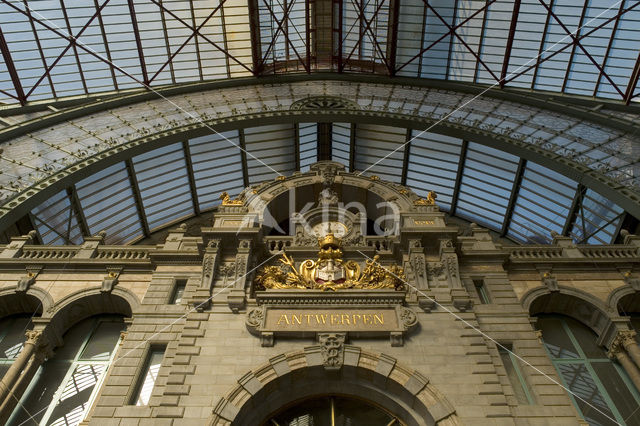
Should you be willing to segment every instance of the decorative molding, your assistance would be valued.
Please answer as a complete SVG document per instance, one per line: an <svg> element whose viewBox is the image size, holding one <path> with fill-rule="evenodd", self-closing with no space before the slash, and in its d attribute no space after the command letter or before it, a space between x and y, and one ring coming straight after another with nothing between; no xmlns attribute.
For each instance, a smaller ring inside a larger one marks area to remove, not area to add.
<svg viewBox="0 0 640 426"><path fill-rule="evenodd" d="M338 370L342 367L344 359L344 345L346 337L346 333L318 333L318 340L321 346L321 353L325 370L332 371Z"/></svg>

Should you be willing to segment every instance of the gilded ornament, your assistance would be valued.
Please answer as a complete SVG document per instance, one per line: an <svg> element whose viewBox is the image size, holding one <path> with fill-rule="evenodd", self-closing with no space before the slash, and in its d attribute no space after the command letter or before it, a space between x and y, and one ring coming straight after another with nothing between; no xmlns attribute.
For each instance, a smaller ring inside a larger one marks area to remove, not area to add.
<svg viewBox="0 0 640 426"><path fill-rule="evenodd" d="M352 260L344 261L341 248L342 240L331 233L327 233L323 238L318 239L319 249L317 260L305 259L296 269L295 260L284 252L280 261L285 267L284 271L281 266L265 266L258 273L254 281L259 289L300 289L323 290L360 289L387 289L402 290L406 279L403 268L396 265L385 268L378 263L379 255L367 261L363 271L358 263Z"/></svg>
<svg viewBox="0 0 640 426"><path fill-rule="evenodd" d="M232 200L227 191L226 191L221 194L220 193L220 198L222 201L222 205L225 206L241 206L243 203L243 201L239 199Z"/></svg>
<svg viewBox="0 0 640 426"><path fill-rule="evenodd" d="M435 205L435 201L437 197L437 195L434 190L427 193L427 198L420 198L414 201L414 205L421 206L419 205L423 205L430 206Z"/></svg>

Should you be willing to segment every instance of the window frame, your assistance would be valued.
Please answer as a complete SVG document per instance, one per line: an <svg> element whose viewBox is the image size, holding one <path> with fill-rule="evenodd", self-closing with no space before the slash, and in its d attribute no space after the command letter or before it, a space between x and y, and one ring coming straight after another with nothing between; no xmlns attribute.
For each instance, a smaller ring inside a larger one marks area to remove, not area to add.
<svg viewBox="0 0 640 426"><path fill-rule="evenodd" d="M518 403L518 405L536 405L536 401L534 397L533 392L519 363L518 360L513 351L513 345L510 343L499 343L497 346L498 353L506 373L506 368L502 355L504 353L508 356L518 379L520 385L524 393L527 400L526 402L519 400L514 389L514 397ZM507 377L513 389L514 384L507 372Z"/></svg>
<svg viewBox="0 0 640 426"><path fill-rule="evenodd" d="M558 366L563 365L577 364L584 365L587 371L617 422L621 424L626 424L626 422L591 363L611 363L635 400L640 406L640 392L637 390L624 370L618 363L606 357L602 358L592 358L588 357L570 327L565 318L570 318L579 323L586 328L592 331L590 327L571 317L560 314L550 314L546 317L552 317L560 320L562 327L576 351L578 357L574 358L558 358L553 356L547 347L547 345L543 343L544 348L558 376L560 381L565 388L575 408L584 419L585 417L572 391L569 383L567 383ZM542 337L544 342L544 329Z"/></svg>
<svg viewBox="0 0 640 426"><path fill-rule="evenodd" d="M80 358L94 334L102 322L106 322L112 320L107 316L98 316L94 321L90 332L83 337L83 341L76 352L64 377L59 386L54 393L51 400L38 424L43 426L49 423L54 410L58 405L65 389L71 378L76 371L77 367L81 365L104 365L105 367L98 378L83 410L80 422L84 421L91 410L99 393L100 393L110 367L117 353L122 340L122 335L119 336L108 359L100 360L81 360ZM43 365L40 365L22 396L19 405L22 405L24 398L28 397L38 382L43 370ZM7 420L9 424L16 413L16 409ZM126 323L123 323L126 330Z"/></svg>
<svg viewBox="0 0 640 426"><path fill-rule="evenodd" d="M160 341L148 343L144 351L144 356L141 357L142 363L139 363L138 368L126 399L126 405L136 407L148 407L148 403L143 405L138 405L137 401L142 390L147 373L150 368L150 364L152 355L157 349L162 349L163 353L162 360L160 364L160 369L162 369L165 359L168 347L168 342ZM154 389L156 389L157 377L152 387L150 397L151 398Z"/></svg>

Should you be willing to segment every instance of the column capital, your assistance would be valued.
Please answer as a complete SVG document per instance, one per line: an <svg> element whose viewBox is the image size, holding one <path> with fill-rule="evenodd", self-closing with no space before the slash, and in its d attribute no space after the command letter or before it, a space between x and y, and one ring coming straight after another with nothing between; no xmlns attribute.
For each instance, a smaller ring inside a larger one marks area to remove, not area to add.
<svg viewBox="0 0 640 426"><path fill-rule="evenodd" d="M37 344L40 339L42 335L42 330L30 330L25 333L25 335L27 338L25 344L33 344L33 345Z"/></svg>
<svg viewBox="0 0 640 426"><path fill-rule="evenodd" d="M635 330L622 330L617 333L616 339L620 339L622 345L626 348L631 345L637 345L636 339L635 338L637 334Z"/></svg>
<svg viewBox="0 0 640 426"><path fill-rule="evenodd" d="M636 345L635 337L637 333L633 330L618 330L615 336L610 345L609 351L607 354L609 358L615 358L617 354L622 352L626 356L625 350L630 344Z"/></svg>

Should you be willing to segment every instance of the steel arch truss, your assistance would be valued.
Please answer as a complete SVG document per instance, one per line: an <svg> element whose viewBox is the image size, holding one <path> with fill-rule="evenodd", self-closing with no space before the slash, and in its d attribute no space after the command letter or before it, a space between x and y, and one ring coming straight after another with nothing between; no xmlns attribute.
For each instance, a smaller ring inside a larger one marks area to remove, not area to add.
<svg viewBox="0 0 640 426"><path fill-rule="evenodd" d="M538 106L487 95L480 97L449 89L367 82L325 80L264 84L264 79L236 85L208 85L208 90L195 86L180 94L165 93L173 104L145 93L52 114L26 126L17 126L0 132L7 144L0 156L0 193L4 200L0 212L0 228L5 228L29 213L35 221L51 225L53 217L64 217L64 226L54 227L61 238L71 240L99 230L106 218L96 219L94 212L114 204L122 208L109 216L130 224L130 234L118 234L124 242L136 235L148 235L156 228L214 207L220 192L238 193L243 187L302 169L322 157L341 161L353 168L410 186L419 192L439 185L437 181L449 181L438 189L444 209L479 222L517 240L548 239L551 231L574 235L577 241L588 240L603 227L616 228L623 210L640 218L640 192L636 171L638 167L634 127L588 110L556 106L565 112L553 112L544 101ZM516 230L512 225L526 212L556 202L557 223L532 229L526 223ZM530 193L537 176L553 176L554 180L537 190L536 198L523 205L523 187ZM474 207L495 219L475 220ZM118 188L118 196L100 191L108 184ZM494 187L504 192L502 200L490 200ZM491 178L478 177L478 169Z"/></svg>

